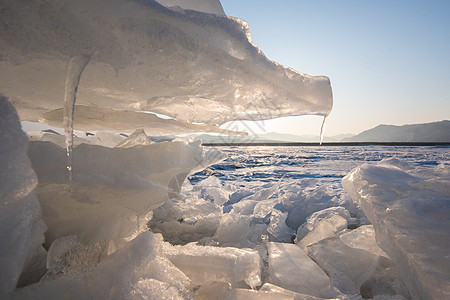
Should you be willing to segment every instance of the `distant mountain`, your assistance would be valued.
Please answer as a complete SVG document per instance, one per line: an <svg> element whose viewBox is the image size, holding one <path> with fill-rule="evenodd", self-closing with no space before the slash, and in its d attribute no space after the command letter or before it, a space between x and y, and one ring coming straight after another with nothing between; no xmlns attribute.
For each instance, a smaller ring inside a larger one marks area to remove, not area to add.
<svg viewBox="0 0 450 300"><path fill-rule="evenodd" d="M444 121L421 124L405 125L401 126L389 125L380 125L352 137L343 139L342 141L351 142L450 142L450 120L444 120Z"/></svg>

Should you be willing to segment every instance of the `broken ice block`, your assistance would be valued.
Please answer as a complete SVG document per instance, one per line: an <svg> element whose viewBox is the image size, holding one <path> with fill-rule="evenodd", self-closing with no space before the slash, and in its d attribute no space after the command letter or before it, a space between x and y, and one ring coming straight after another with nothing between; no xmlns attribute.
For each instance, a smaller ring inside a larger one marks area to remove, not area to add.
<svg viewBox="0 0 450 300"><path fill-rule="evenodd" d="M300 247L304 248L321 240L331 236L347 228L348 220L351 218L349 213L344 207L331 207L312 214L303 225L299 227L297 231L296 242Z"/></svg>
<svg viewBox="0 0 450 300"><path fill-rule="evenodd" d="M153 211L153 218L147 223L153 232L162 233L165 241L175 244L185 244L191 242L197 241L205 237L212 237L215 233L219 225L221 214L220 208L208 201L194 197L179 202L178 199L170 199L160 207Z"/></svg>
<svg viewBox="0 0 450 300"><path fill-rule="evenodd" d="M330 277L332 284L342 292L348 294L360 294L364 297L371 298L377 295L385 295L408 294L399 277L394 265L388 258L371 253L364 250L350 247L343 243L338 236L333 236L311 245L307 246L307 253Z"/></svg>
<svg viewBox="0 0 450 300"><path fill-rule="evenodd" d="M220 224L215 234L214 238L222 245L235 245L241 242L246 240L251 231L250 226L251 218L248 216L244 216L236 213L232 212L225 214L223 214L220 220Z"/></svg>
<svg viewBox="0 0 450 300"><path fill-rule="evenodd" d="M301 248L294 244L268 242L268 248L269 274L276 285L292 291L317 297L332 297L334 294L330 283L330 279L324 271L309 257L304 252Z"/></svg>
<svg viewBox="0 0 450 300"><path fill-rule="evenodd" d="M298 300L321 300L326 298L317 297L298 293L292 291L269 283L264 283L259 290L260 291L271 292L276 293L279 295L285 295L290 297L294 297L291 299ZM280 298L272 298L276 300Z"/></svg>
<svg viewBox="0 0 450 300"><path fill-rule="evenodd" d="M19 119L13 105L4 97L0 95L0 240L0 265L1 269L0 276L0 298L4 298L7 294L15 289L22 271L26 265L34 260L35 254L39 257L41 246L44 241L43 234L46 229L41 219L41 209L34 192L37 183L37 179L26 154L28 142L25 134L21 129Z"/></svg>
<svg viewBox="0 0 450 300"><path fill-rule="evenodd" d="M375 232L372 225L363 225L349 232L345 233L340 236L341 241L349 247L354 248L361 249L367 251L376 255L383 256L389 259L389 257L376 243L375 236Z"/></svg>
<svg viewBox="0 0 450 300"><path fill-rule="evenodd" d="M145 230L152 210L160 206L169 198L177 195L186 176L193 170L213 162L222 156L213 156L218 151L206 151L197 144L189 144L182 142L167 142L128 148L108 148L94 145L82 144L73 149L73 189L67 189L66 155L64 149L54 144L46 142L31 142L28 153L39 179L37 194L43 209L44 220L49 228L46 234L46 241L49 245L54 239L66 235L77 235L80 240L93 243L100 240L128 240Z"/></svg>
<svg viewBox="0 0 450 300"><path fill-rule="evenodd" d="M192 298L192 283L184 274L165 259L159 256L161 243L161 238L149 232L141 234L118 251L112 254L96 265L86 266L85 270L80 271L76 270L51 280L45 281L19 289L12 295L12 299L136 299L138 295L146 292L146 287L152 284L146 279L155 279L154 283L163 282L168 283L161 285L174 287L183 298ZM175 295L172 287L169 291Z"/></svg>
<svg viewBox="0 0 450 300"><path fill-rule="evenodd" d="M166 257L177 267L181 270L196 284L201 285L215 281L237 284L244 281L249 287L254 288L261 285L261 260L257 251L227 247L199 246L192 243L182 246L172 246L168 243L164 243L163 252Z"/></svg>
<svg viewBox="0 0 450 300"><path fill-rule="evenodd" d="M136 131L132 133L132 134L122 141L115 147L119 148L128 148L138 146L147 145L151 144L151 141L143 129L136 129Z"/></svg>
<svg viewBox="0 0 450 300"><path fill-rule="evenodd" d="M429 168L418 169L417 172L394 161L385 161L379 165L364 165L354 169L344 178L342 182L345 189L360 206L373 225L375 230L377 243L389 256L398 268L403 280L410 290L412 298L419 299L450 299L450 260L449 256L450 234L450 184L448 173L433 170Z"/></svg>

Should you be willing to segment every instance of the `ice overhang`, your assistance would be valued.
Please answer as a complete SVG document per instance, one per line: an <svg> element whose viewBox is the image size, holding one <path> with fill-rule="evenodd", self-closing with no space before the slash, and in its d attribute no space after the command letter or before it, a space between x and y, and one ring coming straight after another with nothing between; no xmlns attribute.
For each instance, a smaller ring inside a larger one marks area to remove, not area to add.
<svg viewBox="0 0 450 300"><path fill-rule="evenodd" d="M328 116L332 108L332 92L329 78L322 76L309 76L271 61L251 42L247 24L242 20L236 18L190 10L172 10L154 1L135 0L131 1L119 0L78 1L60 0L19 2L12 0L5 0L0 5L0 41L2 45L0 52L0 92L12 101L22 120L38 121L45 113L63 107L64 85L69 58L82 53L95 54L83 72L78 92L77 104L95 106L99 108L129 111L150 111L170 116L182 122L199 122L216 125L235 120L260 120L286 116L311 114Z"/></svg>

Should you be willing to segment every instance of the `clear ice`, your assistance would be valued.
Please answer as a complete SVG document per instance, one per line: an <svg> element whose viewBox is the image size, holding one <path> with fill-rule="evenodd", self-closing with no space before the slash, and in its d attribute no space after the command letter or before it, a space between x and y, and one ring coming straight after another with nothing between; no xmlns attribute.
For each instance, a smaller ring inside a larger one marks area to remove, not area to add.
<svg viewBox="0 0 450 300"><path fill-rule="evenodd" d="M269 60L251 40L248 24L243 20L218 13L211 14L194 10L213 6L220 11L220 4L218 0L159 1L174 9L169 9L154 1L97 0L95 6L88 0L59 2L55 0L38 3L32 2L26 7L13 0L6 0L1 3L6 9L0 11L0 19L8 24L1 34L2 45L8 45L0 49L0 56L5 58L0 73L0 91L6 95L14 96L14 104L22 120L38 121L46 112L61 108L61 93L64 89L67 59L82 53L97 53L83 74L82 87L77 94L77 103L81 105L125 111L147 111L167 115L179 121L220 125L233 120L262 120L285 116L311 114L328 116L332 107L332 92L329 78L304 74Z"/></svg>
<svg viewBox="0 0 450 300"><path fill-rule="evenodd" d="M450 276L450 261L448 253L450 224L448 216L450 215L450 185L448 167L437 167L433 170L416 170L396 160L386 160L375 166L371 165L364 165L356 168L343 179L343 187L360 206L374 227L378 244L389 256L397 267L404 282L410 290L414 299L445 299L450 297L450 288L449 284Z"/></svg>
<svg viewBox="0 0 450 300"><path fill-rule="evenodd" d="M72 186L72 182L73 172L72 167L73 154L72 156L73 148L73 134L74 112L78 87L82 72L91 59L91 55L80 54L73 57L69 60L66 79L65 86L64 109L64 115L63 122L65 134L65 140L67 155L67 168L69 175L69 185Z"/></svg>
<svg viewBox="0 0 450 300"><path fill-rule="evenodd" d="M13 0L5 0L0 4L1 46L0 91L9 96L14 105L0 97L0 268L0 299L324 299L444 299L449 298L448 225L448 163L420 169L395 159L358 167L361 161L372 161L387 150L330 149L325 158L319 148L287 149L210 149L201 147L201 143L182 140L158 142L158 134L203 131L226 133L217 126L231 120L263 120L282 116L312 114L328 116L332 107L331 85L327 77L306 75L271 61L251 41L248 24L240 19L226 16L218 0L100 1L29 1L26 5ZM50 132L31 134L29 143L21 130L16 110L22 120L42 121L58 126L64 122L67 134L73 140L65 143L64 136ZM66 146L73 150L72 190L68 190ZM67 81L65 110L60 100L65 86L64 77ZM339 179L353 169L342 183L354 202L342 189ZM162 114L175 119L163 120L154 114ZM326 120L325 116L320 133L322 141ZM95 53L92 59L78 53ZM66 61L74 56L68 72ZM441 152L439 160L445 160L448 154ZM82 87L76 91L83 71ZM78 119L73 127L73 111Z"/></svg>

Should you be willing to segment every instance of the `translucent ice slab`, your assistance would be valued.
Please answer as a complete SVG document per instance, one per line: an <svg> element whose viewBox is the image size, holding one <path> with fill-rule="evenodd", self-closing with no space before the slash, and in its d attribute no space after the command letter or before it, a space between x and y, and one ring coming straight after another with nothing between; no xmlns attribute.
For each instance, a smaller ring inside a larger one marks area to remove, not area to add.
<svg viewBox="0 0 450 300"><path fill-rule="evenodd" d="M214 150L206 151L197 144L189 144L182 142L169 142L126 148L108 148L94 145L82 144L74 149L73 172L73 185L71 189L67 186L66 157L65 151L57 145L47 142L31 142L28 153L39 179L37 194L43 209L43 218L48 227L46 234L46 243L50 244L56 238L66 235L77 235L79 239L85 242L95 242L101 240L127 240L146 229L146 224L151 216L151 211L160 206L168 199L177 195L186 176L191 172L202 168L222 158L221 153Z"/></svg>
<svg viewBox="0 0 450 300"><path fill-rule="evenodd" d="M249 287L254 288L261 285L261 260L257 251L227 247L199 246L192 243L182 246L175 246L165 243L163 250L164 255L168 257L171 262L185 273L195 283L201 285L216 281L234 284L245 282Z"/></svg>
<svg viewBox="0 0 450 300"><path fill-rule="evenodd" d="M81 105L94 105L100 108L133 111L149 111L166 115L189 123L200 122L219 125L232 120L261 120L284 116L309 114L328 115L332 108L332 95L330 81L327 77L306 75L271 61L251 41L248 24L243 20L219 14L220 9L210 13L182 9L181 7L206 7L198 1L185 1L176 9L169 9L154 1L97 0L94 6L91 0L30 2L25 6L13 0L2 1L4 9L0 10L0 18L6 25L0 36L1 45L0 56L4 58L0 72L0 89L5 95L13 97L21 119L37 121L43 113L62 107L67 63L70 57L82 54L94 55L84 71L77 94L77 103ZM169 6L176 2L163 0L164 4Z"/></svg>
<svg viewBox="0 0 450 300"><path fill-rule="evenodd" d="M298 293L305 294L317 297L332 297L333 295L330 279L324 271L298 246L294 244L280 243L269 242L268 245L268 252L269 272L272 279L276 285Z"/></svg>
<svg viewBox="0 0 450 300"><path fill-rule="evenodd" d="M450 299L450 259L449 255L450 235L450 183L448 175L448 167L441 165L434 169L423 167L416 170L404 165L400 169L397 162L385 161L376 166L372 165L364 165L353 170L343 179L344 188L361 207L375 229L377 243L387 253L398 268L403 280L410 290L413 299Z"/></svg>
<svg viewBox="0 0 450 300"><path fill-rule="evenodd" d="M36 174L32 170L30 162L26 154L27 148L27 138L20 128L20 123L16 112L12 104L5 98L0 95L0 235L1 239L0 246L0 298L4 298L6 294L15 289L23 269L39 255L43 241L43 234L46 228L41 219L41 209L34 192L37 182ZM42 258L45 266L45 250ZM30 269L31 273L36 270Z"/></svg>

